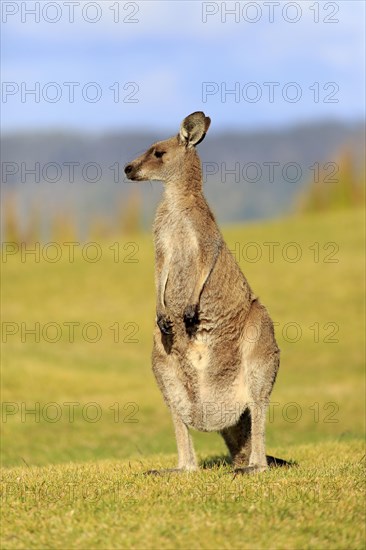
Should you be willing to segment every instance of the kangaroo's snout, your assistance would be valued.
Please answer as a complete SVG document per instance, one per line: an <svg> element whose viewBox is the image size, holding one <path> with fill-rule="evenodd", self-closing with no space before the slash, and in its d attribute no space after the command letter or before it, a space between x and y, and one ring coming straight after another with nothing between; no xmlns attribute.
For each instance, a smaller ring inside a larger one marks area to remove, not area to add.
<svg viewBox="0 0 366 550"><path fill-rule="evenodd" d="M129 179L133 179L133 166L130 164L129 164L125 166L124 171L126 175Z"/></svg>

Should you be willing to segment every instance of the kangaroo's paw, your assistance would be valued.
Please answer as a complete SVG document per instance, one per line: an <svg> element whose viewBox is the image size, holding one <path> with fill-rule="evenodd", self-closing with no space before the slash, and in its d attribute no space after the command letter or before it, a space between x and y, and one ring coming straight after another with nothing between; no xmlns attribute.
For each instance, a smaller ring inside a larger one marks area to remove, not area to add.
<svg viewBox="0 0 366 550"><path fill-rule="evenodd" d="M158 314L157 317L157 323L162 334L168 335L172 335L173 333L173 324L170 318L166 315L162 314Z"/></svg>
<svg viewBox="0 0 366 550"><path fill-rule="evenodd" d="M190 335L194 330L194 329L199 323L198 304L194 305L191 305L187 306L184 312L183 317L184 323L187 331Z"/></svg>

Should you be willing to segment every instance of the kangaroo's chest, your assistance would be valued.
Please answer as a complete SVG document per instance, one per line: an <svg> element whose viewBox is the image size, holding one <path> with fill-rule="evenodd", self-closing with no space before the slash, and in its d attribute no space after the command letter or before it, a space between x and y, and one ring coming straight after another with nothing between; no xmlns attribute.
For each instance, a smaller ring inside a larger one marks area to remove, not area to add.
<svg viewBox="0 0 366 550"><path fill-rule="evenodd" d="M171 215L167 214L163 219L159 220L159 224L155 231L155 243L156 257L160 259L155 265L157 279L163 278L165 301L168 307L170 303L179 308L187 306L187 301L194 287L194 267L197 263L199 248L197 234L190 220L183 216Z"/></svg>
<svg viewBox="0 0 366 550"><path fill-rule="evenodd" d="M157 253L163 257L163 263L171 264L172 269L176 265L184 268L191 258L197 254L198 250L198 240L196 232L191 221L183 216L180 218L176 215L170 215L167 213L165 217L160 220L155 232L155 246Z"/></svg>

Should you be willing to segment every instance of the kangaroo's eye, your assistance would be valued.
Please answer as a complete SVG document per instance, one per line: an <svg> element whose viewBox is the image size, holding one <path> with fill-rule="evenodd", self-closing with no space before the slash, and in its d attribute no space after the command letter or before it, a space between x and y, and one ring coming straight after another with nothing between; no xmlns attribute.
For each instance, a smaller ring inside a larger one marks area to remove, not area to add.
<svg viewBox="0 0 366 550"><path fill-rule="evenodd" d="M165 153L165 151L155 151L154 154L155 157L158 158L162 158Z"/></svg>

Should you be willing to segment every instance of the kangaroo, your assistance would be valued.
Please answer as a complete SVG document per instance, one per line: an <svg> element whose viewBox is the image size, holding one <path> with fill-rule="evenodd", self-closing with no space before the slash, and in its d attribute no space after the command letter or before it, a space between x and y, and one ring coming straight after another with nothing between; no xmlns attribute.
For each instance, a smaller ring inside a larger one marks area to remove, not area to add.
<svg viewBox="0 0 366 550"><path fill-rule="evenodd" d="M153 341L152 366L157 383L172 414L178 449L178 466L172 471L195 471L198 466L189 430L216 431L222 435L230 453L235 471L242 473L262 472L271 464L284 465L285 461L265 456L265 419L270 396L280 363L280 351L275 340L273 324L266 309L255 295L223 239L214 217L203 194L201 162L195 148L205 137L211 121L203 112L193 112L182 121L178 135L152 145L148 150L125 167L125 173L129 179L135 181L158 180L165 184L164 197L157 210L153 228L155 252L156 322Z"/></svg>

